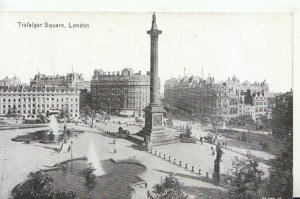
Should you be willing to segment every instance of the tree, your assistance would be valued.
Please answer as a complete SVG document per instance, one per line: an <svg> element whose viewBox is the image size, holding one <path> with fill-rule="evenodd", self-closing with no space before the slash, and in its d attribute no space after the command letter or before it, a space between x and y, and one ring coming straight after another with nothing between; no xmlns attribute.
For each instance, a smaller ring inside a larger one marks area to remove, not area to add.
<svg viewBox="0 0 300 199"><path fill-rule="evenodd" d="M151 194L148 190L147 194L147 197L150 199L187 199L188 197L183 191L183 187L181 183L172 175L168 175L170 176L165 177L164 181L158 184L154 185L152 193Z"/></svg>
<svg viewBox="0 0 300 199"><path fill-rule="evenodd" d="M206 137L203 138L208 142L208 143L213 144L214 140L214 136L210 133L208 133Z"/></svg>
<svg viewBox="0 0 300 199"><path fill-rule="evenodd" d="M17 113L15 105L13 108L9 108L7 113L6 116L9 117L16 117L17 114L15 113Z"/></svg>
<svg viewBox="0 0 300 199"><path fill-rule="evenodd" d="M40 112L37 116L37 118L39 118L40 119L42 123L46 123L46 119L44 115L41 113Z"/></svg>
<svg viewBox="0 0 300 199"><path fill-rule="evenodd" d="M272 113L272 117L271 121L272 127L272 132L275 137L279 138L285 142L284 147L281 151L281 154L276 158L271 166L269 179L266 188L267 196L270 197L292 198L293 190L293 93L289 92L278 96L275 100L275 107Z"/></svg>
<svg viewBox="0 0 300 199"><path fill-rule="evenodd" d="M243 116L238 116L237 119L237 123L240 124L247 124L252 125L256 122L252 119L251 115L241 115Z"/></svg>
<svg viewBox="0 0 300 199"><path fill-rule="evenodd" d="M272 132L274 136L280 139L286 139L284 140L290 139L293 135L293 94L292 92L288 92L280 95L275 98L275 106L272 111L271 118L272 116L271 122L272 128Z"/></svg>
<svg viewBox="0 0 300 199"><path fill-rule="evenodd" d="M267 197L273 197L280 198L284 199L293 198L293 147L291 143L290 144L286 144L279 157L276 158L270 170L270 174L267 186Z"/></svg>
<svg viewBox="0 0 300 199"><path fill-rule="evenodd" d="M91 93L86 89L81 89L80 92L80 110L81 110L87 106L91 106Z"/></svg>
<svg viewBox="0 0 300 199"><path fill-rule="evenodd" d="M46 174L41 170L37 172L31 172L28 176L29 180L16 190L16 192L14 196L15 199L46 199L76 199L77 197L75 193L71 191L72 192L55 192L54 189L53 182L54 184L54 179L47 174Z"/></svg>
<svg viewBox="0 0 300 199"><path fill-rule="evenodd" d="M82 114L86 116L87 117L92 117L93 112L90 106L85 106L82 110Z"/></svg>
<svg viewBox="0 0 300 199"><path fill-rule="evenodd" d="M86 180L86 184L89 189L91 189L95 187L96 183L96 177L94 173L95 169L96 170L93 166L92 168L92 163L90 163L88 167L86 167L83 171L84 176Z"/></svg>
<svg viewBox="0 0 300 199"><path fill-rule="evenodd" d="M258 169L258 159L254 156L249 153L248 153L245 158L240 158L240 159L236 157L235 158L232 163L232 169L231 169L229 174L226 175L226 179L229 184L228 192L229 198L234 199L250 199L257 198L261 197L259 189L263 181L262 177L264 173L263 172L263 171Z"/></svg>
<svg viewBox="0 0 300 199"><path fill-rule="evenodd" d="M42 171L34 172L36 173L32 172L28 175L29 180L26 184L22 185L25 187L19 190L16 194L15 199L31 198L32 199L42 199L40 198L47 199L52 199L53 197L53 185L54 179L48 175L46 174L41 170Z"/></svg>
<svg viewBox="0 0 300 199"><path fill-rule="evenodd" d="M59 117L62 118L69 118L69 109L67 108L62 108L61 110L60 108Z"/></svg>

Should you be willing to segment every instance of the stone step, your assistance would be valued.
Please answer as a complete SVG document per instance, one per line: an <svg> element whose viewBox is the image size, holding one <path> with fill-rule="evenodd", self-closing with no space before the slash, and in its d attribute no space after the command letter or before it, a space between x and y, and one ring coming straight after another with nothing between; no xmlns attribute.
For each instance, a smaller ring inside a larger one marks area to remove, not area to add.
<svg viewBox="0 0 300 199"><path fill-rule="evenodd" d="M130 135L126 137L126 139L135 143L138 144L142 145L144 142L144 138L136 134L130 134Z"/></svg>
<svg viewBox="0 0 300 199"><path fill-rule="evenodd" d="M168 144L181 142L179 138L172 135L166 134L159 136L155 136L151 137L151 145L154 146ZM138 134L132 134L128 136L127 137L128 140L140 145L144 144L144 137Z"/></svg>

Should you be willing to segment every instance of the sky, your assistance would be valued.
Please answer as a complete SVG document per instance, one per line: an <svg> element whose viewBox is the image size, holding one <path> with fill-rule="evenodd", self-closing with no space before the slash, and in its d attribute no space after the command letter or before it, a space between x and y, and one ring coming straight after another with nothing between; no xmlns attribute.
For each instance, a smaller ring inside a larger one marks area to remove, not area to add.
<svg viewBox="0 0 300 199"><path fill-rule="evenodd" d="M46 75L65 74L72 71L82 73L86 80L91 80L94 69L102 69L106 71L119 71L126 67L131 67L137 73L140 69L144 75L150 69L150 39L146 32L151 28L152 13L148 12L142 13L111 13L107 12L101 13L75 13L67 12L63 13L47 12L14 12L8 13L0 11L0 78L18 76L23 83L28 83L38 71ZM158 29L163 31L159 37L158 52L159 75L162 82L172 77L182 77L186 67L186 75L196 75L201 76L203 68L205 78L210 74L217 81L225 80L229 77L235 75L242 81L261 82L265 79L269 84L271 92L284 92L292 89L292 67L293 63L292 14L288 13L216 13L156 13ZM85 23L90 25L88 29L55 28L20 28L17 22L52 23Z"/></svg>

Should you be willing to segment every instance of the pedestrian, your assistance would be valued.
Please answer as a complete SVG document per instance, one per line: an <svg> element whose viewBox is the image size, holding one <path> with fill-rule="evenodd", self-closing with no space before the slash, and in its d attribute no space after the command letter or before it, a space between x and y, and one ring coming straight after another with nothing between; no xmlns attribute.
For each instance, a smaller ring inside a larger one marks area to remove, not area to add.
<svg viewBox="0 0 300 199"><path fill-rule="evenodd" d="M213 151L213 147L211 147L212 152Z"/></svg>
<svg viewBox="0 0 300 199"><path fill-rule="evenodd" d="M212 154L213 157L215 153L213 149Z"/></svg>

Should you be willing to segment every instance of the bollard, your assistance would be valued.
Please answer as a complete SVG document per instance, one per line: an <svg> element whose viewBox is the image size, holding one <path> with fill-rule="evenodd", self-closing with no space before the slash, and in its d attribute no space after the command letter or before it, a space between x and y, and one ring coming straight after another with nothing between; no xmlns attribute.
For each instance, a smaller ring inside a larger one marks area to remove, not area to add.
<svg viewBox="0 0 300 199"><path fill-rule="evenodd" d="M199 173L197 174L201 175L201 169L199 169Z"/></svg>
<svg viewBox="0 0 300 199"><path fill-rule="evenodd" d="M182 166L182 162L180 160L179 162L179 166Z"/></svg>
<svg viewBox="0 0 300 199"><path fill-rule="evenodd" d="M206 178L209 178L209 174L210 173L206 172Z"/></svg>
<svg viewBox="0 0 300 199"><path fill-rule="evenodd" d="M155 155L157 155L157 152L155 150Z"/></svg>
<svg viewBox="0 0 300 199"><path fill-rule="evenodd" d="M187 162L185 165L185 169L187 169Z"/></svg>
<svg viewBox="0 0 300 199"><path fill-rule="evenodd" d="M165 153L163 158L164 160L165 158Z"/></svg>
<svg viewBox="0 0 300 199"><path fill-rule="evenodd" d="M194 172L194 166L192 166L192 172Z"/></svg>

